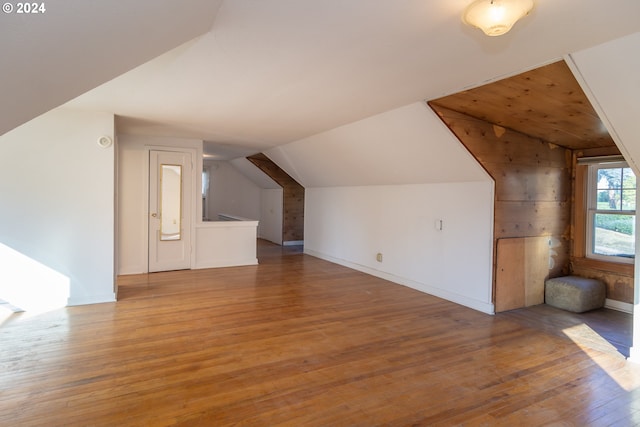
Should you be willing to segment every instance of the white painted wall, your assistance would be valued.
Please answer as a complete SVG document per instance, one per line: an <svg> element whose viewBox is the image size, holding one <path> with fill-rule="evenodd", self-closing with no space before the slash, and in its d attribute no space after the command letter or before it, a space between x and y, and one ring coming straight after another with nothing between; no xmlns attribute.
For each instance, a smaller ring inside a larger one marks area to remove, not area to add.
<svg viewBox="0 0 640 427"><path fill-rule="evenodd" d="M305 242L305 253L313 255L411 287L487 313L493 313L491 299L492 255L493 183L489 182L465 183L321 188L308 189L306 193ZM443 220L443 230L436 230L435 221ZM376 253L383 253L383 262L376 262Z"/></svg>
<svg viewBox="0 0 640 427"><path fill-rule="evenodd" d="M281 189L282 187L255 165L243 156L229 161L229 163L243 175L250 180L260 188L267 189Z"/></svg>
<svg viewBox="0 0 640 427"><path fill-rule="evenodd" d="M147 216L148 206L148 174L149 168L148 147L179 147L186 150L193 150L196 159L194 167L196 171L202 171L202 141L198 140L163 137L155 137L132 135L118 135L119 146L118 209L118 274L135 274L148 272L148 220ZM201 174L198 172L194 183L195 207L192 211L192 231L195 235L195 225L201 221L202 203L201 196Z"/></svg>
<svg viewBox="0 0 640 427"><path fill-rule="evenodd" d="M257 220L260 216L260 188L241 173L227 161L213 161L205 160L205 164L209 166L209 177L210 177L208 202L209 206L209 220L217 220L219 214L223 213Z"/></svg>
<svg viewBox="0 0 640 427"><path fill-rule="evenodd" d="M305 186L305 252L335 262L489 313L494 310L491 300L492 276L493 181L425 103L416 103L270 150L266 154ZM443 220L443 231L435 231L435 220ZM377 252L383 253L383 263L376 262Z"/></svg>
<svg viewBox="0 0 640 427"><path fill-rule="evenodd" d="M217 221L200 223L196 227L196 240L195 255L196 259L194 269L254 265L258 263L256 245L258 221Z"/></svg>
<svg viewBox="0 0 640 427"><path fill-rule="evenodd" d="M283 192L282 187L260 169L244 157L232 159L229 163L243 175L250 180L260 188L260 210L258 232L258 237L280 245L282 244L283 204Z"/></svg>
<svg viewBox="0 0 640 427"><path fill-rule="evenodd" d="M277 244L282 245L283 205L283 191L281 187L278 189L261 189L261 211L259 219L258 236L259 237Z"/></svg>
<svg viewBox="0 0 640 427"><path fill-rule="evenodd" d="M32 120L0 137L0 191L2 208L0 212L0 244L5 246L4 256L0 256L0 294L3 287L30 289L36 298L47 298L50 282L35 280L28 270L29 263L39 264L42 270L51 272L68 283L69 288L67 304L72 305L114 301L114 146L105 149L98 146L97 139L104 135L114 138L114 119L113 114L56 109ZM13 260L19 258L26 262L20 265L26 270L21 272ZM9 258L10 251L17 258Z"/></svg>

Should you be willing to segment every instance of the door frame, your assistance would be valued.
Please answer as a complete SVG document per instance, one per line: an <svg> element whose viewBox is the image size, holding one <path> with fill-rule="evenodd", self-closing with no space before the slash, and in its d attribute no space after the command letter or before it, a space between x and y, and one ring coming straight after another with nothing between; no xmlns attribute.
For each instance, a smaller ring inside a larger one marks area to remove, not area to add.
<svg viewBox="0 0 640 427"><path fill-rule="evenodd" d="M192 195L191 218L191 223L189 229L190 235L190 269L193 269L195 265L195 252L196 222L201 222L203 218L198 218L197 212L200 212L202 208L202 202L201 197L198 197L201 186L201 171L199 179L197 170L202 170L202 159L198 157L197 149L185 147L154 145L145 145L144 149L145 153L144 188L145 219L144 236L144 259L146 259L145 269L145 273L149 273L149 222L151 213L149 209L150 169L150 151L164 151L185 153L191 161L191 189Z"/></svg>

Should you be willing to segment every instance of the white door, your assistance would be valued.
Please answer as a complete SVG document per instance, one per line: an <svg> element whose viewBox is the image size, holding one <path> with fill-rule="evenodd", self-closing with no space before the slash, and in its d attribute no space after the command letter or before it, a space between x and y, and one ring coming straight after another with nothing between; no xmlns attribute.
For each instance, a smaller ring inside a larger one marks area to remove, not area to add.
<svg viewBox="0 0 640 427"><path fill-rule="evenodd" d="M191 212L192 196L191 192L192 168L190 154L185 152L161 151L150 151L149 182L149 272L153 272L184 269L189 269L191 265Z"/></svg>

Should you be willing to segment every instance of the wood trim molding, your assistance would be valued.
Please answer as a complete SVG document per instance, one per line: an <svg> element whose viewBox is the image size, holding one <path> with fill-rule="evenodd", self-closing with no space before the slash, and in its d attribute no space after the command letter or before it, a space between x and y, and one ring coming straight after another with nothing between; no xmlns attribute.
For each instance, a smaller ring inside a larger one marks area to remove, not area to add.
<svg viewBox="0 0 640 427"><path fill-rule="evenodd" d="M578 258L584 258L586 254L586 182L589 168L585 165L576 165L574 172L575 176L574 185L573 221L573 233L572 256Z"/></svg>
<svg viewBox="0 0 640 427"><path fill-rule="evenodd" d="M619 263L615 263L599 260L583 257L574 257L571 259L572 268L572 272L574 268L597 270L606 273L613 273L625 276L632 277L634 276L634 264Z"/></svg>

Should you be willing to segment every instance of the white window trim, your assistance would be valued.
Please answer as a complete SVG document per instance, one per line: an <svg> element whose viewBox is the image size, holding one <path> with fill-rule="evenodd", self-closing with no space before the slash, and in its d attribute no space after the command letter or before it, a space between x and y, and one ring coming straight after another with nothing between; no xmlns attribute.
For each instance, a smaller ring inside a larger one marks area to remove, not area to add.
<svg viewBox="0 0 640 427"><path fill-rule="evenodd" d="M630 168L626 161L608 161L603 158L603 162L591 163L588 166L587 193L586 202L587 200L586 213L587 218L586 223L586 258L595 259L609 262L631 264L635 264L635 257L608 256L608 255L597 254L593 252L594 226L594 222L595 214L600 213L611 213L631 215L635 215L637 211L633 210L613 211L597 210L597 190L596 186L597 174L597 170L603 168Z"/></svg>

